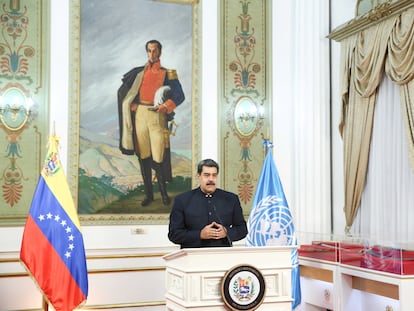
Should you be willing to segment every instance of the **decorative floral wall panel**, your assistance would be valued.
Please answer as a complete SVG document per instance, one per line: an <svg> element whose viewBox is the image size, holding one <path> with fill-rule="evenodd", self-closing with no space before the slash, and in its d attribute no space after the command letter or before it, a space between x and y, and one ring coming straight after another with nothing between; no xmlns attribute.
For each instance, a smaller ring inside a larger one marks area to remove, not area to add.
<svg viewBox="0 0 414 311"><path fill-rule="evenodd" d="M49 52L48 48L49 22L48 15L49 5L48 1L18 0L5 0L0 2L0 118L0 153L1 157L0 166L0 225L6 225L23 223L27 216L33 194L39 175L44 155L48 132L48 92Z"/></svg>
<svg viewBox="0 0 414 311"><path fill-rule="evenodd" d="M220 80L222 92L219 104L220 137L221 171L222 187L238 194L246 215L248 215L254 195L255 189L264 159L263 138L268 139L270 131L269 120L271 106L267 90L269 58L268 49L267 12L271 9L268 1L227 0L221 2L222 23L221 28L221 76Z"/></svg>

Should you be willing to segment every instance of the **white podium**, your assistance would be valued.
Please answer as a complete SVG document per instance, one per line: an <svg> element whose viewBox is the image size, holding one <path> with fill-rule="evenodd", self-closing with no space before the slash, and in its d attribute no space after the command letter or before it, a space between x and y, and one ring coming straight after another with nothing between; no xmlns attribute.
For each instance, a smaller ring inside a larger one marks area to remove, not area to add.
<svg viewBox="0 0 414 311"><path fill-rule="evenodd" d="M166 304L167 310L229 310L222 298L221 286L223 278L230 269L242 265L254 266L264 278L265 288L264 298L256 310L266 310L279 311L292 310L291 283L291 251L293 247L289 246L255 247L237 247L180 249L163 257L166 262Z"/></svg>

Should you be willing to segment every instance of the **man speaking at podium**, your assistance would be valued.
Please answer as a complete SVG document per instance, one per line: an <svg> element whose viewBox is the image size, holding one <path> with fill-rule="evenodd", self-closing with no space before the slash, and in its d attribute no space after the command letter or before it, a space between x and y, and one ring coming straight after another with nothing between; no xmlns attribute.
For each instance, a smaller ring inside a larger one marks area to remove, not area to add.
<svg viewBox="0 0 414 311"><path fill-rule="evenodd" d="M211 159L206 159L199 162L197 169L197 176L200 186L194 189L176 196L170 216L169 230L168 237L171 242L181 245L181 248L216 247L227 247L232 246L232 241L237 241L243 239L247 234L247 226L243 214L239 198L236 194L217 188L217 182L219 167L217 163Z"/></svg>

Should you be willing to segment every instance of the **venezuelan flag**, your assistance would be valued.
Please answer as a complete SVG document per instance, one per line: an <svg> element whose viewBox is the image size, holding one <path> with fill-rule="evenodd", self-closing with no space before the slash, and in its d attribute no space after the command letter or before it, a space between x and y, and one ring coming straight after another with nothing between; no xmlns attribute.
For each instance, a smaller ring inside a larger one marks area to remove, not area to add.
<svg viewBox="0 0 414 311"><path fill-rule="evenodd" d="M80 224L70 191L58 154L58 139L55 135L49 138L48 151L38 183L32 201L29 214L25 225L22 242L20 256L21 261L35 280L48 302L58 311L71 311L86 301L88 293L88 280L84 245Z"/></svg>

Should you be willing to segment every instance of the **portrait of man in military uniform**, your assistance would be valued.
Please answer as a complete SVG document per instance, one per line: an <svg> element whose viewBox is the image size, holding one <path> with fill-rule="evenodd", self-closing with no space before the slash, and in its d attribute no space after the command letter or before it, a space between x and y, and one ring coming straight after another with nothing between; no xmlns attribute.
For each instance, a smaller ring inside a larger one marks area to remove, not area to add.
<svg viewBox="0 0 414 311"><path fill-rule="evenodd" d="M78 213L87 217L97 214L111 219L126 218L121 214L160 214L169 213L172 201L177 193L191 189L193 174L192 160L193 154L192 52L193 48L192 31L192 5L144 0L90 0L81 2L80 15L80 100L78 203Z"/></svg>
<svg viewBox="0 0 414 311"><path fill-rule="evenodd" d="M168 122L174 119L175 109L184 102L185 98L176 70L167 69L161 66L162 44L153 38L144 45L149 59L144 66L134 68L124 75L121 86L118 91L118 111L120 126L120 149L123 154L135 153L137 155L144 185L145 196L141 202L142 207L150 205L154 200L154 194L152 180L152 168L155 172L163 204L167 207L171 202L167 192L167 182L172 180L169 134Z"/></svg>

